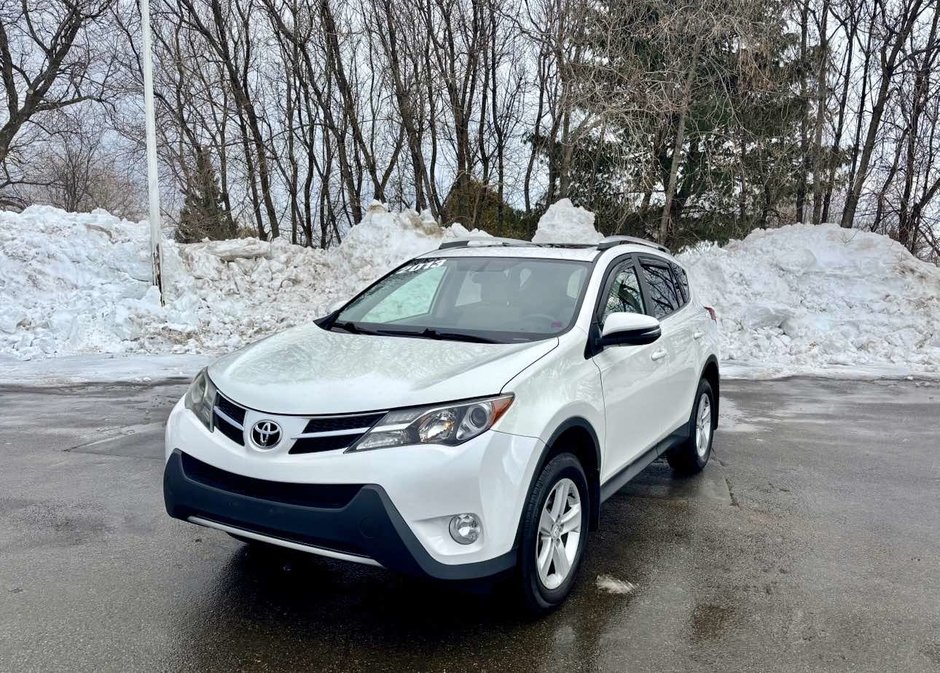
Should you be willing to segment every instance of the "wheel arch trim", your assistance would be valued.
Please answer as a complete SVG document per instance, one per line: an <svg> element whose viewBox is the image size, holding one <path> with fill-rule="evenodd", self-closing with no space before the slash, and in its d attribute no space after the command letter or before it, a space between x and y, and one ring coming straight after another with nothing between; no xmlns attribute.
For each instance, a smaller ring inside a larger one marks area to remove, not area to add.
<svg viewBox="0 0 940 673"><path fill-rule="evenodd" d="M580 429L587 433L593 446L595 463L594 469L588 469L584 466L589 488L590 515L589 530L595 530L599 523L601 450L598 435L591 422L581 416L571 416L559 423L542 447L528 486L524 503L528 502L536 481L547 463L550 457L554 455L557 440L566 432L572 429ZM517 525L516 542L515 547L519 547L522 530L522 516Z"/></svg>
<svg viewBox="0 0 940 673"><path fill-rule="evenodd" d="M700 381L705 378L709 368L713 367L715 372L713 390L714 400L713 398L714 405L715 425L717 428L720 408L720 366L717 358L714 354L710 354L702 367L699 379Z"/></svg>

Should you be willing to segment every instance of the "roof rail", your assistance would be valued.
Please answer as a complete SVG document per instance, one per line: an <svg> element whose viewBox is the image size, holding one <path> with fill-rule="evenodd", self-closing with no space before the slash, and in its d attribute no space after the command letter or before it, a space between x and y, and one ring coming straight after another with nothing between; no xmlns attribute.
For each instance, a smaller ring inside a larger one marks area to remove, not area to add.
<svg viewBox="0 0 940 673"><path fill-rule="evenodd" d="M477 244L481 247L496 246L533 246L532 242L519 239L492 237L484 237L473 237L441 242L439 246L439 250L464 247L475 247Z"/></svg>
<svg viewBox="0 0 940 673"><path fill-rule="evenodd" d="M607 250L620 245L631 244L646 246L653 248L667 254L671 254L670 250L664 246L655 242L649 240L631 236L624 236L610 236L606 237L597 244L597 249L602 251Z"/></svg>

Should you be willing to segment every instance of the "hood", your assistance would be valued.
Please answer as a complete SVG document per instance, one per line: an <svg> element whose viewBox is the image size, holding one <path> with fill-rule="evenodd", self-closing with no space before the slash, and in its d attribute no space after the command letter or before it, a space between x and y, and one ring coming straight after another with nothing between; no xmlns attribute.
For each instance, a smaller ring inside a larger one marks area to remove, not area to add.
<svg viewBox="0 0 940 673"><path fill-rule="evenodd" d="M307 415L340 414L437 403L498 393L511 378L553 349L558 343L557 338L535 342L511 344L486 344L404 337L361 335L327 331L313 323L287 330L222 358L209 367L208 374L221 393L242 406L271 413Z"/></svg>

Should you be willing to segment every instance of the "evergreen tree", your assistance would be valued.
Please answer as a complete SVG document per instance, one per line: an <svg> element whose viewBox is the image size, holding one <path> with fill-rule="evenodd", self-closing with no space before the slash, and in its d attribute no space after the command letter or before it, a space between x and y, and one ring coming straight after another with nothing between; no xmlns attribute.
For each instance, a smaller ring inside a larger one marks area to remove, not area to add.
<svg viewBox="0 0 940 673"><path fill-rule="evenodd" d="M237 231L234 221L225 206L213 164L207 152L202 148L196 148L196 168L187 176L184 205L180 213L180 220L176 232L176 240L185 243L197 242L206 239L217 240L237 237Z"/></svg>
<svg viewBox="0 0 940 673"><path fill-rule="evenodd" d="M794 165L798 160L798 123L807 110L795 87L802 68L780 5L774 0L703 0L692 5L665 0L612 0L591 5L582 31L572 34L581 58L570 69L579 114L599 119L595 133L578 138L569 153L567 196L598 214L598 226L606 233L625 233L663 239L674 246L702 237L727 238L770 223L784 205L792 202ZM549 162L561 155L561 148L543 136L535 138ZM670 207L665 219L663 211L667 199Z"/></svg>

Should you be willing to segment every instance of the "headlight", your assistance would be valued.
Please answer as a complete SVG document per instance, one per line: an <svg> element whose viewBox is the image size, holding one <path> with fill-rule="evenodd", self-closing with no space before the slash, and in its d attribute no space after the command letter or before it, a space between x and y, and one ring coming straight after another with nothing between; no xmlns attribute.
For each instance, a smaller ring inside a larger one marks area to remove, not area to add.
<svg viewBox="0 0 940 673"><path fill-rule="evenodd" d="M216 389L203 368L195 378L184 399L184 404L187 409L191 410L208 429L212 430L213 422L213 411L216 395Z"/></svg>
<svg viewBox="0 0 940 673"><path fill-rule="evenodd" d="M413 444L441 444L451 446L459 445L485 432L506 412L513 400L512 394L489 398L446 405L438 405L390 411L366 434L347 451L359 451Z"/></svg>

